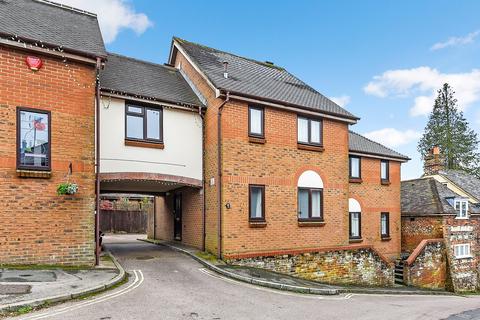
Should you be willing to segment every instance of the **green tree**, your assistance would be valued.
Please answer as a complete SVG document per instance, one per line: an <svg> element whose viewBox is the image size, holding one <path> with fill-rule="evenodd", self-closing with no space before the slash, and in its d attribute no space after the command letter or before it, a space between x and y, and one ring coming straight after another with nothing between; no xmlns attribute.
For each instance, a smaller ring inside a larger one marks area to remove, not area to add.
<svg viewBox="0 0 480 320"><path fill-rule="evenodd" d="M462 170L480 177L480 157L479 146L480 142L477 134L474 130L469 128L469 125L462 112L457 109L457 100L454 96L455 93L447 82L442 88L438 90L438 95L434 103L434 107L422 137L417 147L423 158L427 156L433 146L439 146L442 153L445 157L445 165L446 169Z"/></svg>

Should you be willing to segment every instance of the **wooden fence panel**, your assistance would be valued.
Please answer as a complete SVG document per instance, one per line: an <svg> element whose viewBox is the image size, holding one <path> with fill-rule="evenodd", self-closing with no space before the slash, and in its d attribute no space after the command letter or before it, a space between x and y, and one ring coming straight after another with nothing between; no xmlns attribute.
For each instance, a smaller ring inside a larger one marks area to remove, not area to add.
<svg viewBox="0 0 480 320"><path fill-rule="evenodd" d="M143 211L135 211L113 210L100 210L100 230L105 233L116 233L120 232L131 233L146 233L147 229L147 212Z"/></svg>

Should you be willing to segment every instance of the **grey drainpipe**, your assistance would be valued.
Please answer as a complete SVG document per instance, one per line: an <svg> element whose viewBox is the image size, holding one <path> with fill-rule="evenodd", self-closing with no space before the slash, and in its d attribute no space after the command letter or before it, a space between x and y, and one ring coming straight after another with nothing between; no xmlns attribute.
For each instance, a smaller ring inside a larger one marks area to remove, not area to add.
<svg viewBox="0 0 480 320"><path fill-rule="evenodd" d="M203 194L202 201L203 201L202 208L202 251L206 251L206 187L207 181L206 183L205 172L205 163L204 158L205 154L205 131L204 114L202 114L202 107L199 107L199 116L201 117L202 121L202 169L203 187L203 191L202 189Z"/></svg>
<svg viewBox="0 0 480 320"><path fill-rule="evenodd" d="M217 243L218 251L218 255L219 259L222 259L222 239L223 241L222 232L222 172L222 128L221 121L222 111L225 104L230 100L230 95L227 91L225 100L221 104L218 109L217 134L218 143L217 144L217 161L218 165L217 166L218 170L217 177L218 181L217 182L217 188L218 210L218 245Z"/></svg>
<svg viewBox="0 0 480 320"><path fill-rule="evenodd" d="M95 264L99 265L100 258L100 254L99 229L100 202L100 144L100 91L99 74L101 66L101 59L97 57L96 70L96 92L95 96L96 102L96 124L95 128L96 136L96 156L95 154L96 162L96 203L95 226L95 241L96 245L95 254Z"/></svg>

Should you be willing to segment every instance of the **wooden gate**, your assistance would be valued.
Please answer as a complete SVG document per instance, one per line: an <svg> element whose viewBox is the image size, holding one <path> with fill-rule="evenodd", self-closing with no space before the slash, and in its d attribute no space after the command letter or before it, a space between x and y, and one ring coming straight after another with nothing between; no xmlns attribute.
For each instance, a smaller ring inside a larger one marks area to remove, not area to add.
<svg viewBox="0 0 480 320"><path fill-rule="evenodd" d="M121 232L130 233L147 233L147 212L143 211L110 210L100 210L100 230L105 233L117 233Z"/></svg>

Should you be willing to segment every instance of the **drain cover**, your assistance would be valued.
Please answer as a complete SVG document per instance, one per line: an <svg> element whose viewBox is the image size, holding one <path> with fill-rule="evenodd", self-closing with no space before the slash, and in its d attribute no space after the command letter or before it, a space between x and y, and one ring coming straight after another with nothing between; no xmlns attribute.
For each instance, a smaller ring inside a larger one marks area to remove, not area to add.
<svg viewBox="0 0 480 320"><path fill-rule="evenodd" d="M32 286L26 285L0 285L0 294L8 295L9 294L23 294L30 293L31 287Z"/></svg>
<svg viewBox="0 0 480 320"><path fill-rule="evenodd" d="M154 257L150 256L139 256L141 257L136 257L137 260L147 260L154 259Z"/></svg>

